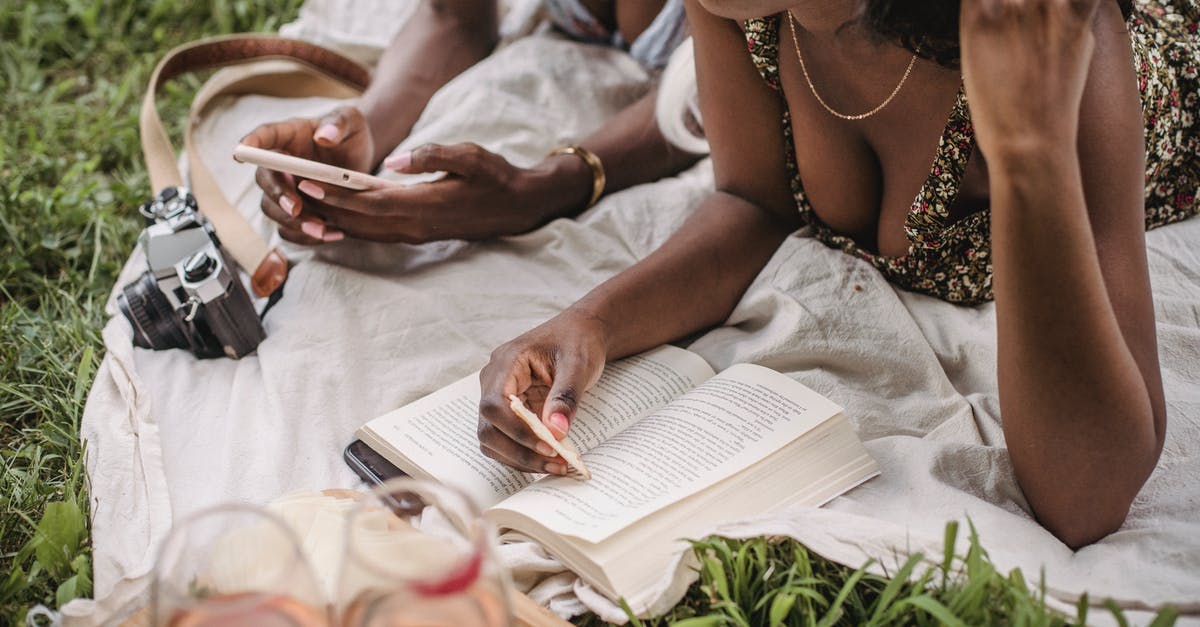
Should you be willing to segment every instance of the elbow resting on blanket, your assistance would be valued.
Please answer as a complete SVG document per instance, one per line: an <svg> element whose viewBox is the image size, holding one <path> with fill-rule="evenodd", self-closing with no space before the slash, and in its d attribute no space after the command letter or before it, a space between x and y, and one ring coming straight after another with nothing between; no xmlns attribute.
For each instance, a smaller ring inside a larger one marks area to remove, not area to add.
<svg viewBox="0 0 1200 627"><path fill-rule="evenodd" d="M1010 447L1017 479L1039 523L1074 551L1101 540L1122 527L1134 500L1156 466L1163 446L1164 430L1155 428L1154 411L1147 410L1143 415L1130 416L1132 424L1147 425L1136 436L1114 441L1107 451L1095 450L1084 452L1073 472L1065 473L1055 469L1053 464L1040 464ZM1092 443L1077 443L1078 446L1088 446ZM1075 457L1067 453L1062 458Z"/></svg>

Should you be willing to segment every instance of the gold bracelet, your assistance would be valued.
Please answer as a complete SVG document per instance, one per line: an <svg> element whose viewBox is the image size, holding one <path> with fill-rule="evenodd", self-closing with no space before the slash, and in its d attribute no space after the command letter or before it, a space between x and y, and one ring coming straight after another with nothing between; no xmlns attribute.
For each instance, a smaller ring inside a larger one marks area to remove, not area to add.
<svg viewBox="0 0 1200 627"><path fill-rule="evenodd" d="M579 145L563 145L552 150L546 155L549 157L564 154L575 155L582 159L592 170L593 178L593 187L591 196L587 204L587 208L594 206L603 193L606 185L606 175L602 162L595 154Z"/></svg>

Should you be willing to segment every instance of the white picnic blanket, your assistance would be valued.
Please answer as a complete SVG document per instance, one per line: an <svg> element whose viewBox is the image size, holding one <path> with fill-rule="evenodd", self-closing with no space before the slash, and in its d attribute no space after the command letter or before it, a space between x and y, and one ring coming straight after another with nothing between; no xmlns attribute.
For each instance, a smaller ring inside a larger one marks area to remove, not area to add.
<svg viewBox="0 0 1200 627"><path fill-rule="evenodd" d="M577 220L559 220L529 234L481 244L381 245L341 242L317 257L291 246L297 264L281 302L266 318L267 338L252 358L198 361L182 350L159 352L131 348L128 324L118 314L103 329L107 350L82 420L91 490L96 600L72 602L64 612L81 624L102 622L143 595L157 545L176 519L220 501L264 503L294 490L358 485L340 456L358 426L484 366L491 349L557 313L596 284L646 255L679 225L713 185L707 161L683 175L612 195ZM994 307L962 308L894 289L866 264L802 236L787 239L727 322L690 345L717 369L750 361L787 373L844 406L883 474L825 507L755 518L753 511L717 530L733 536L789 535L831 559L856 567L872 556L892 568L910 550L937 556L947 520L972 520L1000 568L1021 567L1034 582L1044 569L1049 593L1065 604L1085 590L1096 603L1109 596L1128 609L1170 605L1200 615L1200 336L1200 219L1148 233L1169 429L1162 458L1120 532L1074 554L1034 522L1014 480L1001 431L996 389ZM536 161L549 147L581 138L647 89L650 77L624 53L538 35L507 47L439 92L405 146L472 139L522 165ZM330 101L246 97L225 107L206 122L201 147L229 196L268 234L271 226L259 217L251 169L228 158L234 142L259 122L325 111ZM387 0L354 0L361 11L327 10L329 2L312 2L292 31L329 45L357 41L360 50L385 43L403 13ZM562 615L590 608L612 620L623 618L618 609L530 545L505 549L519 583ZM657 603L635 610L659 612L675 603L691 579L685 568L663 573ZM135 251L119 286L145 268ZM377 19L352 21L341 16L367 14Z"/></svg>

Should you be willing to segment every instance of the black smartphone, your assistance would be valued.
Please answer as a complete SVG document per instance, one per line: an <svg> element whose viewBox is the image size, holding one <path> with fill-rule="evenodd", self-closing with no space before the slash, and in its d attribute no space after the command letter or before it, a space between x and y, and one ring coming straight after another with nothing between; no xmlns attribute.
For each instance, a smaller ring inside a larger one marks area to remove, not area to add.
<svg viewBox="0 0 1200 627"><path fill-rule="evenodd" d="M343 459L363 481L373 488L394 477L409 476L360 440L356 440L344 449ZM397 515L404 517L419 514L426 506L426 502L417 494L402 491L381 495L381 497Z"/></svg>
<svg viewBox="0 0 1200 627"><path fill-rule="evenodd" d="M372 449L361 440L356 440L345 448L343 456L346 463L362 480L372 486L376 486L392 478L407 475L381 455Z"/></svg>

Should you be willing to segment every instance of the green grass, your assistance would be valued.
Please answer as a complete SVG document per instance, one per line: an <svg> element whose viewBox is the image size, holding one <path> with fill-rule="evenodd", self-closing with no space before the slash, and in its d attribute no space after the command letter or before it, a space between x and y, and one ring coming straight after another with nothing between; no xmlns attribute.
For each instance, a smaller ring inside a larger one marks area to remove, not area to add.
<svg viewBox="0 0 1200 627"><path fill-rule="evenodd" d="M634 627L671 624L677 627L750 627L783 625L801 627L909 625L1004 625L1020 627L1060 627L1086 624L1089 613L1086 595L1070 617L1048 609L1044 602L1045 593L1037 580L1029 581L1019 569L1006 574L999 572L988 558L973 527L969 530L966 551L958 554L958 523L952 522L946 525L944 554L927 561L921 554L879 562L890 576L884 577L866 572L875 561L853 570L821 558L790 539L731 540L714 537L692 543L700 565L700 581L689 590L684 600L666 616L645 622L630 618ZM1173 625L1178 613L1166 608L1151 622L1152 627ZM1126 619L1119 609L1109 603L1107 611L1123 626ZM600 624L593 616L583 621L583 625Z"/></svg>
<svg viewBox="0 0 1200 627"><path fill-rule="evenodd" d="M53 607L91 592L91 548L79 421L86 395L104 350L98 333L105 319L103 304L141 226L135 209L150 192L137 137L137 109L146 79L158 57L173 45L207 34L274 29L294 16L300 0L271 3L228 0L190 3L161 0L64 0L40 2L0 1L0 249L0 621L19 625L28 607L38 603ZM931 624L943 621L970 624L1063 625L1069 619L1047 612L1021 573L996 573L974 537L965 555L930 568L915 560L899 564L889 579L824 561L792 541L729 541L717 538L695 544L703 563L700 581L670 615L648 624L737 625ZM196 81L168 92L166 119L181 117ZM1160 624L1173 623L1173 614L1163 613Z"/></svg>
<svg viewBox="0 0 1200 627"><path fill-rule="evenodd" d="M229 0L204 2L68 0L37 2L0 0L0 209L0 620L17 625L30 605L42 603L54 608L72 597L91 595L90 539L79 421L86 395L103 352L99 331L104 321L103 303L141 227L136 208L150 191L137 136L137 109L149 72L160 55L175 44L209 34L273 29L294 17L300 0L269 3ZM177 115L184 112L188 101L186 86L170 91L167 107Z"/></svg>

